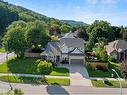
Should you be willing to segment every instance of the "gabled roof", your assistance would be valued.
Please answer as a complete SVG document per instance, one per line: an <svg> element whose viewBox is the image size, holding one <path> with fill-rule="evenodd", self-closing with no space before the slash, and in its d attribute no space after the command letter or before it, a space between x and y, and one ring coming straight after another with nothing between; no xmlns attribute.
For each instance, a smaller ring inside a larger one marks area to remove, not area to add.
<svg viewBox="0 0 127 95"><path fill-rule="evenodd" d="M84 55L84 52L77 48L74 48L73 50L69 52L69 55Z"/></svg>
<svg viewBox="0 0 127 95"><path fill-rule="evenodd" d="M70 31L70 32L65 34L62 38L77 38L75 33Z"/></svg>
<svg viewBox="0 0 127 95"><path fill-rule="evenodd" d="M65 43L67 47L81 48L84 47L84 40L79 38L61 38L60 41L61 43Z"/></svg>
<svg viewBox="0 0 127 95"><path fill-rule="evenodd" d="M47 54L54 55L60 53L60 42L58 41L51 41L50 43L49 41L45 49L45 51L41 54L44 55L42 54Z"/></svg>
<svg viewBox="0 0 127 95"><path fill-rule="evenodd" d="M108 43L109 44L105 46L106 48L107 53L109 54L114 51L121 52L127 49L127 41L123 40L115 40L115 41Z"/></svg>

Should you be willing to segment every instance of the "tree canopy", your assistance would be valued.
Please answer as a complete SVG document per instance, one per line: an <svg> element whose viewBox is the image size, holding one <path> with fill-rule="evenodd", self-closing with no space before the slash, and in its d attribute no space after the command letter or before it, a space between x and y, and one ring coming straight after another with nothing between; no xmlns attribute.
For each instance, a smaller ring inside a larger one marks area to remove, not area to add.
<svg viewBox="0 0 127 95"><path fill-rule="evenodd" d="M23 55L23 54L27 47L27 45L25 37L25 32L27 25L25 22L21 21L16 21L14 22L7 28L7 32L3 40L3 45L7 51L14 52L16 53L18 57Z"/></svg>
<svg viewBox="0 0 127 95"><path fill-rule="evenodd" d="M31 23L29 23L31 24L27 26L29 27L28 30L26 32L26 37L29 47L35 46L37 49L38 45L40 45L44 47L45 45L49 40L50 39L47 33L46 32L46 24L44 22L36 21Z"/></svg>

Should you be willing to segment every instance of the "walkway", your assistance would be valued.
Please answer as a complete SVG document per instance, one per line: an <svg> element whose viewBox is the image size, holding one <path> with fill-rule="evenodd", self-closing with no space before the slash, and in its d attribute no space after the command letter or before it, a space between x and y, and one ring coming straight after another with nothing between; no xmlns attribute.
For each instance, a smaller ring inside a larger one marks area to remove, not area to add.
<svg viewBox="0 0 127 95"><path fill-rule="evenodd" d="M44 75L40 75L30 74L20 74L12 73L14 74L10 73L9 72L9 76L19 76L26 77L30 77L43 78L44 76ZM69 79L69 77L63 76L55 76L45 75L46 79L47 78L58 78ZM8 73L0 73L0 76L8 76Z"/></svg>
<svg viewBox="0 0 127 95"><path fill-rule="evenodd" d="M118 78L102 78L90 77L90 80L109 80L114 81L118 81ZM121 81L126 81L126 79L120 78Z"/></svg>

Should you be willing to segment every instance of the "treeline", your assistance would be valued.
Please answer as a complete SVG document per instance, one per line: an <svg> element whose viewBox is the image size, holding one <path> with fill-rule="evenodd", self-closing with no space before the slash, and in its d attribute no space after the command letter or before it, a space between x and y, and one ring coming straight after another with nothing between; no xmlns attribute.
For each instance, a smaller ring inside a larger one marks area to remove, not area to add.
<svg viewBox="0 0 127 95"><path fill-rule="evenodd" d="M45 26L46 24L46 29L49 31L46 31L50 33L48 34L63 33L70 30L71 26L69 24L65 23L64 22L57 19L51 18L41 14L35 12L27 9L20 6L12 5L14 4L10 4L7 2L2 1L4 0L0 0L0 41L5 34L7 28L12 22L20 20L25 21L27 23L36 22L37 20L40 21L44 22Z"/></svg>
<svg viewBox="0 0 127 95"><path fill-rule="evenodd" d="M127 41L127 27L119 26L121 27L115 26L111 26L111 24L109 22L101 20L97 20L95 21L90 25L84 28L84 30L88 35L89 36L88 43L86 47L87 50L91 50L94 46L95 48L96 43L103 43L101 44L105 45L109 42L120 39L123 39ZM87 36L86 38L88 38Z"/></svg>
<svg viewBox="0 0 127 95"><path fill-rule="evenodd" d="M35 28L40 31L41 28L38 27L43 27L42 32L43 32L43 36L40 37L42 38L40 39L48 41L50 37L50 40L52 35L57 35L66 33L70 31L74 32L76 31L77 36L84 39L84 40L88 41L88 44L86 45L86 49L91 50L93 46L94 47L96 43L101 43L106 44L111 41L118 39L123 39L127 40L127 28L122 26L119 27L115 26L111 26L111 24L109 22L100 20L100 21L98 20L94 21L91 25L79 26L81 25L75 26L73 26L66 23L57 19L51 18L37 13L22 7L10 4L1 0L0 1L0 40L1 40L7 31L11 31L14 28L9 29L6 27L15 26L17 25L13 25L14 22L17 23L22 22L26 24L27 30L31 31L31 34L34 30L34 32L36 32L35 29L34 29L30 27L35 27L36 25L34 26L37 22L41 24L38 25L43 25ZM45 43L41 43L43 47ZM32 43L34 42L34 44L35 44L34 40ZM14 21L18 21L16 22ZM30 35L33 35L34 33L33 34Z"/></svg>

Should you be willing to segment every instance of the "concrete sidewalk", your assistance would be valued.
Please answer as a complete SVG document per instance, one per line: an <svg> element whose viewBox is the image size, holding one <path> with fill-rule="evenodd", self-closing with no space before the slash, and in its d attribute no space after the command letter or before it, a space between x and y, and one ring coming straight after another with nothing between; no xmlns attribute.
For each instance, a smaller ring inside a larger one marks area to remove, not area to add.
<svg viewBox="0 0 127 95"><path fill-rule="evenodd" d="M43 76L45 75L41 75L29 74L20 74L12 73L14 74L10 73L9 72L9 76L19 76L26 77L30 77L43 78L43 77L50 78L60 78L69 79L71 77L61 76L55 76L47 75ZM8 76L8 73L0 73L0 76Z"/></svg>
<svg viewBox="0 0 127 95"><path fill-rule="evenodd" d="M118 78L101 78L93 77L88 78L91 80L107 80L118 81ZM127 81L127 79L120 78L121 81Z"/></svg>

